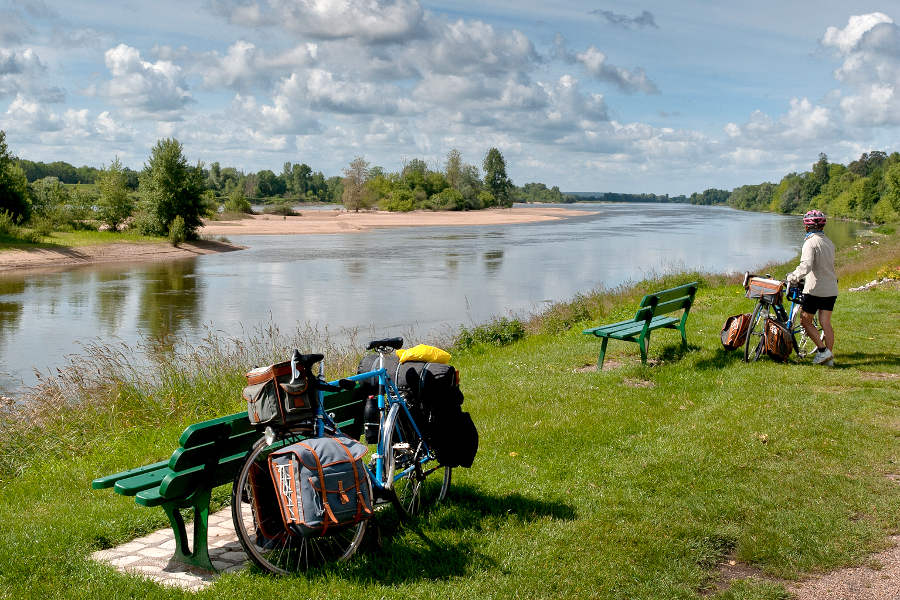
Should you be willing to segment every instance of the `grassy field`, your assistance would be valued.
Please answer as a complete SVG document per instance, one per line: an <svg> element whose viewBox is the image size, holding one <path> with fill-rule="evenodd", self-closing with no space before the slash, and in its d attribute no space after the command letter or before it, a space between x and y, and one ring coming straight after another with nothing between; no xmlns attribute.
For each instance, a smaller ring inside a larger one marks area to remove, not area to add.
<svg viewBox="0 0 900 600"><path fill-rule="evenodd" d="M531 320L526 338L504 347L478 345L454 354L469 409L479 427L482 445L472 470L455 470L449 501L403 528L390 518L381 520L383 549L361 553L349 563L296 578L273 578L252 572L223 575L198 598L667 598L785 599L784 581L843 565L863 563L900 524L900 335L900 291L895 283L854 294L846 289L873 279L880 268L900 266L900 237L893 235L839 253L841 293L835 312L836 367L831 369L798 362L743 364L738 353L722 351L717 335L726 316L753 309L735 278L706 275L688 323L689 352L681 353L675 332L654 333L650 366L641 366L636 345L610 341L605 371L591 372L600 343L579 333L583 327L631 316L643 292L696 279L689 273L577 298ZM88 554L168 525L162 510L137 507L131 499L89 489L92 478L169 456L183 427L197 420L240 410L241 375L252 354L283 347L263 341L256 348L222 349L214 341L170 361L153 377L130 365L126 349L96 348L37 397L34 409L8 409L0 446L0 598L176 598L193 594L164 588L92 562ZM747 562L769 579L740 580L724 591L713 589L721 561ZM228 486L216 490L217 505L227 502ZM769 270L781 277L789 268L784 264ZM333 369L344 374L353 356Z"/></svg>
<svg viewBox="0 0 900 600"><path fill-rule="evenodd" d="M0 233L0 251L11 249L22 249L63 246L68 247L80 247L114 243L135 242L168 243L168 238L142 235L134 231L117 232L88 230L76 230L74 231L55 231L41 237L39 243L30 243L18 238ZM24 227L20 229L26 234L30 232L30 228Z"/></svg>

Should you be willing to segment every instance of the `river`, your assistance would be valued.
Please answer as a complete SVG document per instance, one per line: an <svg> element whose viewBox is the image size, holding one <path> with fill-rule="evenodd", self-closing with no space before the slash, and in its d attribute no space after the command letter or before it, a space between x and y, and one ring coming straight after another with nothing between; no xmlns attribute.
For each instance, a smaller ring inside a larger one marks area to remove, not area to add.
<svg viewBox="0 0 900 600"><path fill-rule="evenodd" d="M300 323L324 327L337 336L345 328L361 330L360 337L417 333L422 336L484 322L496 316L524 315L541 309L544 305L604 286L609 288L653 274L689 269L711 272L738 272L796 256L803 239L800 218L736 211L728 208L665 204L574 204L571 219L536 224L383 229L351 234L281 236L233 236L230 241L250 247L241 251L161 263L92 266L54 273L0 275L0 391L8 392L35 382L34 369L51 373L87 341L115 341L132 345L148 337L200 338L209 328L233 337L274 320L288 330ZM856 225L830 222L827 232L839 245L852 239Z"/></svg>

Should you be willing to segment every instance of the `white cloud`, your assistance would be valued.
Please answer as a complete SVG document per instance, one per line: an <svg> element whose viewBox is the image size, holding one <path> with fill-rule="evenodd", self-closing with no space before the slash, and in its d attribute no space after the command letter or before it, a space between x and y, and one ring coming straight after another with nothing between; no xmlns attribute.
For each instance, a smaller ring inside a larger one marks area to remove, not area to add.
<svg viewBox="0 0 900 600"><path fill-rule="evenodd" d="M335 2L330 0L263 0L247 2L239 0L212 0L213 11L227 17L232 23L254 27L276 25L315 39L357 39L372 43L404 42L422 35L424 31L425 12L417 0L364 0Z"/></svg>
<svg viewBox="0 0 900 600"><path fill-rule="evenodd" d="M240 40L230 46L224 56L216 52L211 52L198 59L195 69L202 73L204 85L208 88L226 87L231 89L247 91L260 86L268 87L285 73L314 63L319 47L313 43L302 44L281 53L267 53L252 42Z"/></svg>
<svg viewBox="0 0 900 600"><path fill-rule="evenodd" d="M893 23L892 19L883 13L877 12L869 14L849 17L847 26L842 30L835 27L828 27L822 41L824 45L837 48L840 52L845 54L853 50L863 36L875 26L881 23Z"/></svg>
<svg viewBox="0 0 900 600"><path fill-rule="evenodd" d="M161 60L153 63L142 60L138 50L123 43L105 52L105 63L112 76L110 80L99 88L98 93L106 97L133 118L146 118L168 120L180 118L181 112L192 100L180 67L169 61Z"/></svg>
<svg viewBox="0 0 900 600"><path fill-rule="evenodd" d="M590 46L587 50L576 55L577 62L581 63L590 74L599 80L611 82L618 86L621 90L629 93L640 92L651 94L659 93L657 86L649 80L644 70L639 67L631 71L608 63L606 55L594 46Z"/></svg>

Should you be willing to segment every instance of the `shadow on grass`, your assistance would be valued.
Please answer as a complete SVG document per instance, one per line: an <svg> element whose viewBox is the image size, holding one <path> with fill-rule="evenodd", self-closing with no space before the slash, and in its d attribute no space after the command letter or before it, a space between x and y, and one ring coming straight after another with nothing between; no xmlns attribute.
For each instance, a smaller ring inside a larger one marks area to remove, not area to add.
<svg viewBox="0 0 900 600"><path fill-rule="evenodd" d="M390 585L419 580L436 580L465 575L475 568L497 568L493 559L478 551L476 544L464 538L472 537L459 534L469 531L479 532L496 528L507 523L525 523L545 518L571 520L576 517L576 509L562 502L529 498L520 494L490 495L472 486L452 486L446 502L402 525L395 520L376 518L379 539L370 539L359 555L353 559L344 574L357 581ZM451 544L447 544L448 537L456 540Z"/></svg>
<svg viewBox="0 0 900 600"><path fill-rule="evenodd" d="M880 368L889 367L896 367L900 366L900 356L885 354L867 354L859 352L847 353L840 352L839 347L835 357L835 364L833 368L838 369L844 369L858 367L876 367Z"/></svg>
<svg viewBox="0 0 900 600"><path fill-rule="evenodd" d="M702 347L689 343L686 349L680 343L665 345L660 351L656 359L660 363L673 363L681 360L689 352L697 351L701 350Z"/></svg>
<svg viewBox="0 0 900 600"><path fill-rule="evenodd" d="M723 348L717 349L712 357L700 360L695 365L698 370L716 370L724 368L734 364L743 362L744 352L743 346L741 348L733 350L724 350Z"/></svg>

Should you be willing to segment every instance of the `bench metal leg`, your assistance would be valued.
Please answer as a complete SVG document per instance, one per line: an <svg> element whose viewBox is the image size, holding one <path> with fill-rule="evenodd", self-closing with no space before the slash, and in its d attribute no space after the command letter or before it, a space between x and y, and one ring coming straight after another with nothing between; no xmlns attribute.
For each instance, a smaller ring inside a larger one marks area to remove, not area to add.
<svg viewBox="0 0 900 600"><path fill-rule="evenodd" d="M650 337L648 332L645 337L643 334L638 340L639 345L641 354L641 359L643 364L647 364L647 359Z"/></svg>
<svg viewBox="0 0 900 600"><path fill-rule="evenodd" d="M598 358L598 365L597 370L601 371L605 356L607 345L609 338L603 336L602 341L601 349Z"/></svg>
<svg viewBox="0 0 900 600"><path fill-rule="evenodd" d="M178 561L212 571L216 570L212 564L208 551L208 531L209 505L211 490L207 489L195 493L192 504L194 511L193 551L189 548L185 524L179 508L176 504L164 504L163 508L168 517L174 533L176 546L173 558Z"/></svg>

